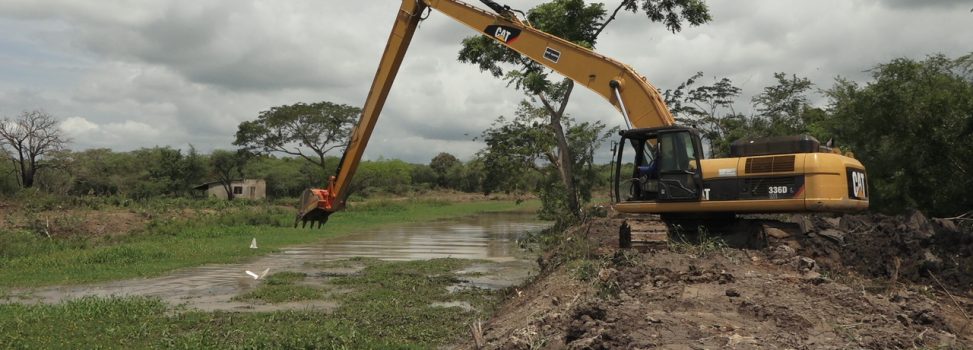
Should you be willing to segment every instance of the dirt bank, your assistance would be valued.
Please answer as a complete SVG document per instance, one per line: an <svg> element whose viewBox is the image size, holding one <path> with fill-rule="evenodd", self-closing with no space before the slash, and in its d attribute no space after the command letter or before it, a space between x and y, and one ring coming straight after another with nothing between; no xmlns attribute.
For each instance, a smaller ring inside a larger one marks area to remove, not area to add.
<svg viewBox="0 0 973 350"><path fill-rule="evenodd" d="M841 217L792 217L790 228L765 229L767 246L759 249L729 248L714 239L697 245L670 244L639 252L616 250L619 219L599 219L570 230L560 246L542 260L543 274L507 301L497 316L483 324L484 349L622 349L661 348L665 349L768 348L821 349L970 348L973 343L973 325L966 314L973 313L973 299L969 298L971 237L947 223L926 220L920 215L889 217L869 215ZM587 258L575 259L580 248L587 248ZM946 288L932 280L934 275ZM476 347L472 341L464 347Z"/></svg>
<svg viewBox="0 0 973 350"><path fill-rule="evenodd" d="M795 238L802 244L796 247L800 253L815 259L824 267L839 271L851 270L869 277L924 284L938 287L940 283L953 292L961 294L973 294L973 233L963 229L954 222L940 219L928 219L918 211L905 216L859 215L836 217L808 216L794 216L791 221L800 223L803 232Z"/></svg>

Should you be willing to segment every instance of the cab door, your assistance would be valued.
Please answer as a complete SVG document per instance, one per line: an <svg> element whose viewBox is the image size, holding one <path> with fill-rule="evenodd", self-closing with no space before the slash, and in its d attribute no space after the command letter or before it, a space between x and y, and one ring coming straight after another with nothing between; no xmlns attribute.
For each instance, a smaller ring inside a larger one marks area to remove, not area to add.
<svg viewBox="0 0 973 350"><path fill-rule="evenodd" d="M664 127L666 128L639 129L620 132L622 137L615 150L613 194L615 203L626 202L659 202L696 201L700 200L703 186L700 162L702 150L698 135L691 129L679 127Z"/></svg>
<svg viewBox="0 0 973 350"><path fill-rule="evenodd" d="M658 137L659 141L658 168L659 190L658 201L662 202L671 201L699 201L703 187L700 160L702 152L699 139L695 134L688 130L679 130L660 132Z"/></svg>

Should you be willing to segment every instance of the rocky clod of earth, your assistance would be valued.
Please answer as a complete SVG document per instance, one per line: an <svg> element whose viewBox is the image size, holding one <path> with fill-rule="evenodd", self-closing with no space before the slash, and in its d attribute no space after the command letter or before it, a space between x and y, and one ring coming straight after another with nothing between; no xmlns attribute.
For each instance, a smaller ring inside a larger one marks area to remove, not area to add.
<svg viewBox="0 0 973 350"><path fill-rule="evenodd" d="M621 219L596 219L563 233L565 243L540 259L544 270L532 283L510 298L483 328L486 349L953 349L973 349L973 254L973 233L950 221L930 220L918 212L906 216L854 215L837 217L797 216L780 218L792 228L763 227L764 245L760 247L734 247L720 244L687 248L673 243L640 250L618 250L617 238ZM572 249L588 249L584 254L572 253Z"/></svg>

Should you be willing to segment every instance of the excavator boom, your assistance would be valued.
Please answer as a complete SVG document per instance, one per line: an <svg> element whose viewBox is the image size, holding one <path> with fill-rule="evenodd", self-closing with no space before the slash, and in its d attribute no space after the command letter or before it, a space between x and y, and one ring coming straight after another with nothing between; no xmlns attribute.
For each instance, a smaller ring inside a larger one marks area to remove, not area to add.
<svg viewBox="0 0 973 350"><path fill-rule="evenodd" d="M480 0L497 13L491 13L457 0L403 0L400 7L360 119L352 134L335 176L330 177L328 189L310 189L304 193L296 221L324 223L332 212L344 208L348 189L403 59L425 10L435 10L595 92L621 112L629 128L622 132L615 162L613 199L615 211L634 214L657 213L680 214L719 213L723 214L814 211L836 212L859 211L868 208L867 184L864 167L856 160L828 147L821 147L817 140L807 136L754 140L738 140L731 149L732 158L704 159L699 133L691 128L679 127L655 87L629 66L532 27L525 18L520 20L514 10L490 0ZM623 199L623 182L629 189Z"/></svg>
<svg viewBox="0 0 973 350"><path fill-rule="evenodd" d="M325 222L329 214L344 207L348 189L372 133L403 59L424 11L428 9L436 10L553 70L596 92L619 110L631 126L645 128L674 125L674 119L656 88L629 66L565 40L541 31L518 19L508 8L491 1L483 1L500 15L491 13L457 0L402 0L384 52L367 98L359 121L352 134L335 176L330 177L328 189L309 190L304 194L297 220Z"/></svg>

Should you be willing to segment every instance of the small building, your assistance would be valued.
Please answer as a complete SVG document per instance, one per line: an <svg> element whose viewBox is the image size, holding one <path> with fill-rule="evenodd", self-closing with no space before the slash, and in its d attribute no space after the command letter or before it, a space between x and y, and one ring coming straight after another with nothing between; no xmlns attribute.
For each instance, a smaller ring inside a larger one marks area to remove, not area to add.
<svg viewBox="0 0 973 350"><path fill-rule="evenodd" d="M232 181L230 186L235 199L239 199L258 200L266 198L266 181L262 179L241 179ZM207 197L213 197L221 199L227 199L227 194L222 184L218 181L214 181L196 186L193 189L203 191Z"/></svg>

